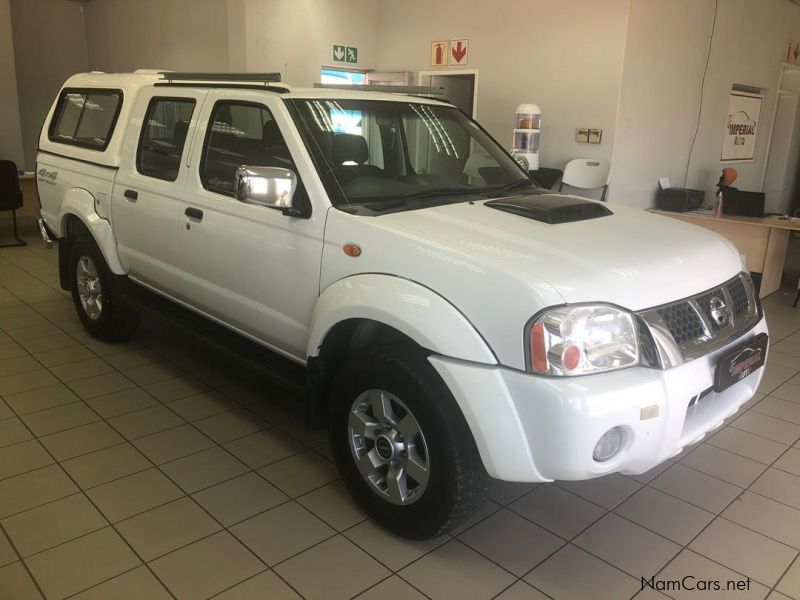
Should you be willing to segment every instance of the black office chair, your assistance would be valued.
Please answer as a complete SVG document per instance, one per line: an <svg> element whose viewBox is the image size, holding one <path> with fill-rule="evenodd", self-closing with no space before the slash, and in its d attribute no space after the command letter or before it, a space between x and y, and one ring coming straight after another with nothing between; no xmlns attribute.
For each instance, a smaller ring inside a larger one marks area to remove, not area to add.
<svg viewBox="0 0 800 600"><path fill-rule="evenodd" d="M22 246L27 245L25 241L19 238L17 229L16 210L23 206L23 197L19 182L19 176L16 164L12 161L6 160L0 160L0 211L12 210L13 239L8 241L0 240L0 247L9 247Z"/></svg>

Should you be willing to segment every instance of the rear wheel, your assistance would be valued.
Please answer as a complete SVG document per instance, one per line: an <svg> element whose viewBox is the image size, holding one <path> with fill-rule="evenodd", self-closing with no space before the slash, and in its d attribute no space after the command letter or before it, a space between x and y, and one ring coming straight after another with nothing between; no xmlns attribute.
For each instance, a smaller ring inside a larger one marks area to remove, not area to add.
<svg viewBox="0 0 800 600"><path fill-rule="evenodd" d="M343 481L361 506L382 526L404 537L423 539L436 536L459 523L473 512L483 500L488 480L470 431L456 402L438 375L423 356L408 350L391 349L369 352L349 360L341 370L334 384L330 439Z"/></svg>
<svg viewBox="0 0 800 600"><path fill-rule="evenodd" d="M99 249L93 240L81 236L71 244L68 265L68 271L73 302L80 319L90 334L97 338L109 341L127 339L135 331L139 318L138 314L123 306L120 301L120 290L122 283L109 269Z"/></svg>

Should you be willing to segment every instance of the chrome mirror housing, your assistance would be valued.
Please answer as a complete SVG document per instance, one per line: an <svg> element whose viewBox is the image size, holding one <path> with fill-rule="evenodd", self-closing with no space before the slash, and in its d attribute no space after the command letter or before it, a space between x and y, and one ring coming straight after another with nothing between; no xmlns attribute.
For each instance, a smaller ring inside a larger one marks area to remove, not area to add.
<svg viewBox="0 0 800 600"><path fill-rule="evenodd" d="M235 197L241 202L263 206L282 209L286 212L293 207L293 198L297 185L297 175L287 168L243 165L236 170L234 181Z"/></svg>

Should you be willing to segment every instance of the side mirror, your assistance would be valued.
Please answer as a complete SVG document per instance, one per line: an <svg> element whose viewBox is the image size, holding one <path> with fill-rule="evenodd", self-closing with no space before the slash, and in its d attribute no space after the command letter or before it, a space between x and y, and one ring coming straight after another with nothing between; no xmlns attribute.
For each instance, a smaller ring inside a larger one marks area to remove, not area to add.
<svg viewBox="0 0 800 600"><path fill-rule="evenodd" d="M293 198L297 185L297 175L287 168L243 165L236 170L234 181L235 197L241 202L275 208L283 209L284 214L294 215Z"/></svg>

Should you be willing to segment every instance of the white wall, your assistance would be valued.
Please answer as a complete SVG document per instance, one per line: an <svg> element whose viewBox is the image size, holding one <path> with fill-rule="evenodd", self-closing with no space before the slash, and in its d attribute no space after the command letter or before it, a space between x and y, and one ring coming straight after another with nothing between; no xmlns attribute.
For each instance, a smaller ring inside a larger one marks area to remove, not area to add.
<svg viewBox="0 0 800 600"><path fill-rule="evenodd" d="M0 159L7 160L13 160L19 168L23 168L24 160L17 91L17 82L9 0L0 0L0 108Z"/></svg>
<svg viewBox="0 0 800 600"><path fill-rule="evenodd" d="M738 172L737 188L748 190L760 190L777 87L786 40L800 36L800 7L786 0L720 0L705 85L700 87L713 24L714 0L635 0L631 4L611 186L614 201L641 207L653 206L658 176L669 176L673 185L705 189L709 201L713 196L722 167L720 156L731 86L735 83L767 89L762 107L755 162L731 164ZM701 88L703 100L697 139L689 162L691 140L698 122Z"/></svg>
<svg viewBox="0 0 800 600"><path fill-rule="evenodd" d="M378 70L429 70L430 43L435 40L469 38L470 44L469 69L479 69L479 85L477 118L500 142L510 146L515 108L521 103L534 102L543 110L541 166L562 168L569 159L577 157L611 157L621 78L629 0L507 0L501 3L478 0L408 0L404 1L378 0ZM602 128L604 133L601 145L580 144L574 141L575 129L581 127Z"/></svg>
<svg viewBox="0 0 800 600"><path fill-rule="evenodd" d="M46 0L11 0L11 9L21 125L26 169L30 170L34 168L39 135L44 119L58 91L66 78L75 73L87 70L86 29L80 3Z"/></svg>

